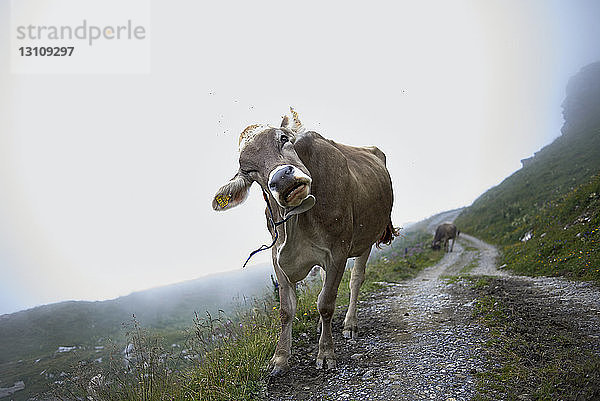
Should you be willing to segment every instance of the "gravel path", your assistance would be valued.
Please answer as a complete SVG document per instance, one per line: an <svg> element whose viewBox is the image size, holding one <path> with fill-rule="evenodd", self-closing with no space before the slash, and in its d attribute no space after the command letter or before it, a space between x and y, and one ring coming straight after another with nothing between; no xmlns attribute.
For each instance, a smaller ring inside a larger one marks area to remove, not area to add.
<svg viewBox="0 0 600 401"><path fill-rule="evenodd" d="M530 278L514 277L496 267L497 250L492 246L462 232L452 253L447 253L439 263L422 271L418 277L401 284L385 283L385 287L359 303L360 338L356 341L343 339L341 335L343 310L339 311L334 322L334 338L339 367L334 371L317 371L314 367L317 340L316 333L305 333L301 344L294 344L290 372L284 377L272 379L267 388L267 400L436 400L449 401L470 400L476 393L474 375L486 369L486 353L483 346L486 340L486 329L478 325L472 316L474 301L472 292L464 291L464 282L453 283L444 277L465 274L496 276L502 280L518 282L535 292L539 298L558 305L554 309L565 315L572 313L578 317L573 329L582 333L594 343L589 345L600 353L600 343L598 339L600 315L600 293L597 286L587 283L576 283L556 278Z"/></svg>

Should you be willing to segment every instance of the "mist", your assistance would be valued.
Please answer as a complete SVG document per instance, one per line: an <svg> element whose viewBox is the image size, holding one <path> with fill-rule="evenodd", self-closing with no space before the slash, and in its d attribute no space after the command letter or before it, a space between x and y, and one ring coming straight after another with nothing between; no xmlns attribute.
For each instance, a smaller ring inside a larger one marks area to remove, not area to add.
<svg viewBox="0 0 600 401"><path fill-rule="evenodd" d="M305 127L337 141L355 145L375 145L386 153L396 198L391 218L396 225L417 221L441 211L469 205L477 196L519 168L521 161L559 136L563 121L561 104L568 79L586 64L600 59L600 27L594 17L600 14L600 4L593 1L536 1L387 2L374 4L252 2L227 3L151 2L152 22L148 30L151 52L149 72L122 74L17 74L9 70L10 31L0 32L0 194L0 313L8 313L42 304L67 300L105 300L147 289L241 268L249 252L270 241L264 219L264 201L256 185L245 204L224 213L215 213L209 205L214 194L237 170L237 139L244 127L256 123L278 124L291 105L298 111ZM9 27L10 2L0 4L0 22ZM268 251L253 257L252 265L270 263Z"/></svg>

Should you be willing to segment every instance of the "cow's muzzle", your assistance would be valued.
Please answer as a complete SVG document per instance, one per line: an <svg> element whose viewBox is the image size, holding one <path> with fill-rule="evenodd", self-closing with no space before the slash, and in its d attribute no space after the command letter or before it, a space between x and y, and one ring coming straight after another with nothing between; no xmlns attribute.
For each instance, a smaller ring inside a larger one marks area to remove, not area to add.
<svg viewBox="0 0 600 401"><path fill-rule="evenodd" d="M300 205L304 199L306 199L310 193L310 188L312 180L309 176L299 169L291 165L285 165L276 167L269 175L268 187L271 193L280 206L285 207L294 207Z"/></svg>

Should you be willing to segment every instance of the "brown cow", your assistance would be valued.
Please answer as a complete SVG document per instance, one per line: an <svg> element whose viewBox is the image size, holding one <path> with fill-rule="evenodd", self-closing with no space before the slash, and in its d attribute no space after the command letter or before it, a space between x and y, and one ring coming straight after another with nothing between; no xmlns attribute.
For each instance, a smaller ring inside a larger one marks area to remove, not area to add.
<svg viewBox="0 0 600 401"><path fill-rule="evenodd" d="M288 362L291 352L292 322L296 312L296 295L294 290L296 283L305 278L314 266L321 266L325 273L321 292L316 303L321 319L319 348L316 363L317 368L336 368L331 326L337 292L348 258L357 257L351 274L349 307L345 319L343 333L346 338L356 338L358 333L356 306L359 291L364 279L365 267L373 244L388 243L398 234L390 220L393 198L391 179L385 165L385 154L375 147L356 147L340 144L325 138L315 132L305 132L295 111L291 109L293 119L284 118L279 128L263 125L251 125L241 133L239 144L239 169L234 177L217 191L212 204L215 210L225 210L244 202L253 181L262 187L268 206L265 211L268 228L273 237L272 260L279 285L281 325L281 334L272 360L272 375L283 373L289 368Z"/></svg>
<svg viewBox="0 0 600 401"><path fill-rule="evenodd" d="M452 239L452 243L450 248L450 252L452 252L454 244L460 233L457 228L453 223L441 223L436 229L435 235L434 239L432 243L432 249L437 250L441 248L440 244L443 243L444 248L445 252L448 252L448 243L450 239Z"/></svg>

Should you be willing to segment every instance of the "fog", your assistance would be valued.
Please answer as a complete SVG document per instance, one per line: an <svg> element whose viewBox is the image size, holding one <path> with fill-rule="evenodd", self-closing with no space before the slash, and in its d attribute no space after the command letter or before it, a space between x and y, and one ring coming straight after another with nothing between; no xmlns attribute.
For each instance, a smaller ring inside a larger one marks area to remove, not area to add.
<svg viewBox="0 0 600 401"><path fill-rule="evenodd" d="M305 126L341 143L377 146L386 153L395 193L393 220L396 226L465 205L520 167L520 161L560 135L563 93L568 79L586 64L600 59L600 3L593 1L405 1L351 4L347 2L151 2L148 32L150 49L149 73L12 74L8 62L12 49L8 29L0 34L0 313L7 313L41 304L71 299L101 300L222 271L240 269L249 252L270 241L263 215L264 202L256 185L246 203L225 213L215 213L210 205L214 192L237 171L237 141L240 131L252 123L278 124L290 105L298 111ZM1 2L0 25L9 26L10 2ZM253 257L252 264L269 263L268 251Z"/></svg>

